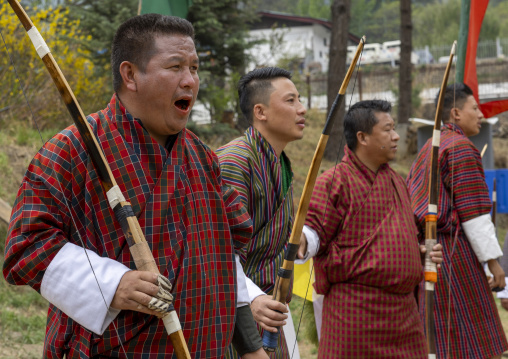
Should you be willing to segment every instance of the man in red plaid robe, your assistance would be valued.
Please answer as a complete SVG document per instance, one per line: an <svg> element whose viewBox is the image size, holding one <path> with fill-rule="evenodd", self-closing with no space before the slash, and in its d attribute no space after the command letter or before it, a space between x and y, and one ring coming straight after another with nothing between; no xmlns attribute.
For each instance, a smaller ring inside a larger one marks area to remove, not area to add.
<svg viewBox="0 0 508 359"><path fill-rule="evenodd" d="M495 287L505 288L505 274L497 260L502 254L490 215L491 203L484 175L480 153L468 138L479 133L483 116L470 88L466 85L460 83L447 86L444 98L442 119L445 124L442 130L439 151L439 190L437 239L443 246L443 268L439 271L435 291L435 312L437 358L501 358L502 353L508 349L508 345L491 290ZM430 153L432 144L430 139L420 151L411 169L407 180L412 201L411 205L422 233L425 226L425 215L427 214ZM489 285L482 265L486 261L494 278Z"/></svg>
<svg viewBox="0 0 508 359"><path fill-rule="evenodd" d="M183 19L151 14L133 18L122 24L115 35L112 53L115 93L106 109L87 117L121 190L131 203L162 275L167 278L173 287L174 303L192 358L221 358L230 344L234 327L236 296L236 271L234 251L244 245L251 236L252 223L235 190L226 187L222 180L216 155L185 127L199 89L198 60L194 44L192 24ZM50 302L44 350L44 358L76 358L101 357L130 358L176 358L162 322L147 305L158 292L157 279L153 273L136 271L125 237L109 205L94 168L75 126L70 126L47 142L31 162L22 183L13 210L5 252L4 275L11 284L30 285Z"/></svg>
<svg viewBox="0 0 508 359"><path fill-rule="evenodd" d="M394 128L395 124L390 114L391 106L387 101L374 100L359 102L351 107L344 120L344 132L347 144L342 162L319 176L311 200L304 232L308 242L319 240L319 250L315 259L315 290L324 296L321 334L318 358L426 358L427 352L423 325L419 316L415 290L423 278L423 271L421 253L426 250L418 245L416 227L410 205L409 195L403 179L387 163L395 157L399 137ZM436 245L430 255L436 263L440 262L440 246Z"/></svg>

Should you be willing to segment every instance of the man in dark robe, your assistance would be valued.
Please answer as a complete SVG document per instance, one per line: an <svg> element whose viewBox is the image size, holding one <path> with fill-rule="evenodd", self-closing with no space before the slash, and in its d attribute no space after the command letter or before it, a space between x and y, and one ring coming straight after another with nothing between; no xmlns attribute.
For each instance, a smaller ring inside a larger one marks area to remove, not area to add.
<svg viewBox="0 0 508 359"><path fill-rule="evenodd" d="M490 215L491 203L483 169L480 153L468 138L479 133L483 116L470 88L466 84L451 84L445 90L442 121L444 125L441 131L439 151L439 192L437 230L437 241L443 245L443 268L438 272L435 294L436 349L438 358L500 358L503 352L508 349L508 345L491 290L495 287L505 288L505 275L497 260L502 254ZM428 210L428 186L432 140L430 139L420 151L410 171L407 181L411 197L411 205L422 234L425 227L425 216ZM488 282L482 263L486 262L493 277L492 282Z"/></svg>
<svg viewBox="0 0 508 359"><path fill-rule="evenodd" d="M320 175L316 182L309 208L304 233L308 243L319 241L319 250L315 259L315 288L317 293L324 294L321 335L318 358L427 358L427 348L423 326L419 316L415 291L423 277L422 254L426 249L418 244L417 231L406 185L402 177L389 167L388 162L395 158L399 136L395 131L395 123L390 114L391 106L389 102L378 100L358 102L350 108L344 119L344 132L347 144L342 162ZM430 255L435 263L441 262L440 245L436 245Z"/></svg>

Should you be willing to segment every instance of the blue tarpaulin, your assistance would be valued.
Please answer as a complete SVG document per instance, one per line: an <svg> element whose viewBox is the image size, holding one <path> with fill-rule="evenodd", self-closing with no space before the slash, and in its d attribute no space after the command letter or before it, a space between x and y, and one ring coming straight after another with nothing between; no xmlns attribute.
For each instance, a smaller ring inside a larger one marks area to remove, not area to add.
<svg viewBox="0 0 508 359"><path fill-rule="evenodd" d="M497 169L495 170L485 170L485 177L487 185L488 185L490 198L492 199L492 195L493 189L494 177L496 180L497 204L497 213L508 213L508 169Z"/></svg>

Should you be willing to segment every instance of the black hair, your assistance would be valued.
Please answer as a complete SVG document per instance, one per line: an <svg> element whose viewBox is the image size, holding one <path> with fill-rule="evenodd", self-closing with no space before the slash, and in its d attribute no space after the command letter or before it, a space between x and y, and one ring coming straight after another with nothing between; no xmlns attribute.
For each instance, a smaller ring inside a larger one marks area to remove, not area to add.
<svg viewBox="0 0 508 359"><path fill-rule="evenodd" d="M144 72L148 63L156 52L155 43L155 37L162 35L178 35L189 36L194 42L194 29L191 23L184 19L173 16L166 16L158 14L143 14L145 15L136 16L124 22L116 31L113 41L111 55L111 64L113 75L113 86L115 91L118 92L122 84L122 78L119 71L120 65L123 61L128 61L138 66L141 71Z"/></svg>
<svg viewBox="0 0 508 359"><path fill-rule="evenodd" d="M391 103L384 100L367 100L358 102L351 106L344 118L344 135L349 148L354 151L357 145L357 133L360 131L369 134L371 133L374 126L378 123L378 119L376 118L375 113L380 112L390 113L392 108Z"/></svg>
<svg viewBox="0 0 508 359"><path fill-rule="evenodd" d="M450 113L453 108L457 108L461 109L467 100L468 96L473 96L473 92L469 86L463 83L456 83L448 85L445 89L445 94L443 100L443 109L441 115L441 119L444 123L448 123L450 120ZM436 97L435 102L436 108L438 102L440 91L439 91Z"/></svg>
<svg viewBox="0 0 508 359"><path fill-rule="evenodd" d="M239 102L241 111L250 124L252 124L253 116L253 109L255 105L260 103L268 105L270 95L273 91L272 80L279 78L284 78L291 79L291 74L289 71L275 67L266 67L256 69L242 76L239 81L238 88Z"/></svg>

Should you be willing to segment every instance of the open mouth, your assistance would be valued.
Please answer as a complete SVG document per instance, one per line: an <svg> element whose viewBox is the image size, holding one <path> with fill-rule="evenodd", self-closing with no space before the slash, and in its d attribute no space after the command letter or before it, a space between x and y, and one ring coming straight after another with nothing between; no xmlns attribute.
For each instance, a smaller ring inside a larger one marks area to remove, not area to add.
<svg viewBox="0 0 508 359"><path fill-rule="evenodd" d="M186 111L190 106L190 100L185 99L181 99L177 101L176 100L175 105L176 107L184 111Z"/></svg>

